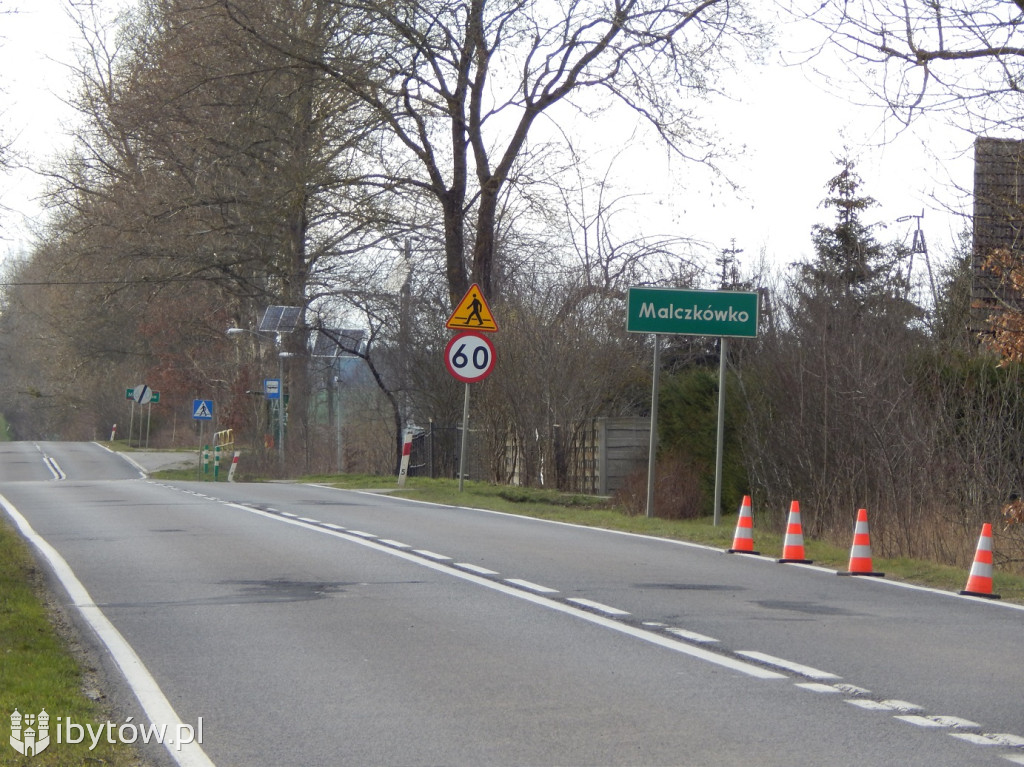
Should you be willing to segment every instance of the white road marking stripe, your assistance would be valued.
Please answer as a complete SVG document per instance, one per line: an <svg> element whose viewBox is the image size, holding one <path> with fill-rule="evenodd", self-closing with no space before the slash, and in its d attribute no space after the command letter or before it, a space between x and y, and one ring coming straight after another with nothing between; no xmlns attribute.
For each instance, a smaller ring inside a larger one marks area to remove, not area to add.
<svg viewBox="0 0 1024 767"><path fill-rule="evenodd" d="M1001 733L995 733L993 734L986 734L986 737L993 739L999 745L1014 747L1024 747L1024 737L1018 736L1013 734Z"/></svg>
<svg viewBox="0 0 1024 767"><path fill-rule="evenodd" d="M786 675L696 646L671 639L658 634L576 608L570 605L467 572L439 562L433 562L404 551L384 546L378 542L351 536L346 532L331 531L321 528L312 528L321 534L334 536L445 574L451 575L475 584L632 637L648 643L756 678L765 680L786 679ZM222 500L223 505L287 524L301 524L247 505Z"/></svg>
<svg viewBox="0 0 1024 767"><path fill-rule="evenodd" d="M949 735L956 738L960 739L975 745L990 746L996 746L1000 744L985 735L961 732L950 732Z"/></svg>
<svg viewBox="0 0 1024 767"><path fill-rule="evenodd" d="M679 628L667 628L666 631L674 635L690 641L701 643L718 643L719 640L699 633Z"/></svg>
<svg viewBox="0 0 1024 767"><path fill-rule="evenodd" d="M834 685L835 688L841 692L852 695L869 695L871 694L870 690L850 684L841 682Z"/></svg>
<svg viewBox="0 0 1024 767"><path fill-rule="evenodd" d="M921 711L922 707L915 704L899 700L892 700L874 701L867 699L861 700L849 700L845 702L870 710L892 711L906 713L917 711ZM932 721L938 722L942 717L931 717ZM952 726L952 725L940 723L938 726ZM911 723L916 723L910 719Z"/></svg>
<svg viewBox="0 0 1024 767"><path fill-rule="evenodd" d="M921 706L904 701L888 699L881 702L890 708L890 710L907 713L923 710Z"/></svg>
<svg viewBox="0 0 1024 767"><path fill-rule="evenodd" d="M928 728L944 728L948 726L931 717L916 715L900 715L893 718L918 726Z"/></svg>
<svg viewBox="0 0 1024 767"><path fill-rule="evenodd" d="M397 541L389 539L378 539L380 543L401 549L409 549L412 547L407 544Z"/></svg>
<svg viewBox="0 0 1024 767"><path fill-rule="evenodd" d="M834 679L842 679L838 675L756 651L738 651L737 654L763 663L797 673L810 678L819 680Z"/></svg>
<svg viewBox="0 0 1024 767"><path fill-rule="evenodd" d="M982 726L975 722L958 717L950 716L928 716L928 718L938 723L942 726L952 728L979 728Z"/></svg>
<svg viewBox="0 0 1024 767"><path fill-rule="evenodd" d="M442 562L451 561L452 558L429 550L415 549L413 552L419 555L435 561Z"/></svg>
<svg viewBox="0 0 1024 767"><path fill-rule="evenodd" d="M378 537L374 534L357 530L348 530L347 532L352 535L353 535L368 539L374 539Z"/></svg>
<svg viewBox="0 0 1024 767"><path fill-rule="evenodd" d="M613 616L623 616L628 615L631 613L601 603L586 599L578 598L569 598L568 601L577 605L595 610Z"/></svg>
<svg viewBox="0 0 1024 767"><path fill-rule="evenodd" d="M343 531L346 529L336 524L330 523L323 523L325 524L322 526L332 529L332 530Z"/></svg>
<svg viewBox="0 0 1024 767"><path fill-rule="evenodd" d="M289 512L279 512L281 516L288 517L288 518L297 519L298 517L297 515Z"/></svg>
<svg viewBox="0 0 1024 767"><path fill-rule="evenodd" d="M144 710L152 725L166 724L171 728L185 725L135 651L94 602L88 592L61 555L33 529L27 520L4 496L0 495L0 503L22 533L45 558L80 613L109 651ZM165 745L173 760L181 767L215 767L197 742L171 744L169 740Z"/></svg>
<svg viewBox="0 0 1024 767"><path fill-rule="evenodd" d="M126 453L115 451L104 445L94 441L92 444L96 445L107 451L107 452L120 457L131 465L139 472L140 478L144 478L148 476L148 472L136 461ZM163 485L168 487L168 485Z"/></svg>
<svg viewBox="0 0 1024 767"><path fill-rule="evenodd" d="M1024 746L1024 738L1011 734L983 733L979 734L965 733L954 733L948 733L955 737L980 745L991 745L1009 747L1019 747Z"/></svg>
<svg viewBox="0 0 1024 767"><path fill-rule="evenodd" d="M470 571L483 576L497 576L499 573L484 567L468 563L455 563L454 566Z"/></svg>
<svg viewBox="0 0 1024 767"><path fill-rule="evenodd" d="M848 699L845 702L866 710L881 711L891 711L891 709L883 704L873 700L867 699Z"/></svg>
<svg viewBox="0 0 1024 767"><path fill-rule="evenodd" d="M806 683L798 683L794 686L814 692L826 694L840 694L842 691L835 686L817 682L810 682Z"/></svg>
<svg viewBox="0 0 1024 767"><path fill-rule="evenodd" d="M62 470L56 460L47 455L44 455L44 462L47 466L55 480L62 480L66 479L66 475Z"/></svg>
<svg viewBox="0 0 1024 767"><path fill-rule="evenodd" d="M505 579L506 583L521 587L540 594L549 594L558 593L558 590L520 579Z"/></svg>
<svg viewBox="0 0 1024 767"><path fill-rule="evenodd" d="M298 517L297 520L312 524L320 524L318 520L306 517Z"/></svg>

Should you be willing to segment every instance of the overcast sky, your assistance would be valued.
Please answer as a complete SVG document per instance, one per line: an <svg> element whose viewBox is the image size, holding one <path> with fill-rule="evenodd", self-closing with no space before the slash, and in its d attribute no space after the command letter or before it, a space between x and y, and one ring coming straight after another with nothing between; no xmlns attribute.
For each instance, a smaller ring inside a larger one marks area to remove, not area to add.
<svg viewBox="0 0 1024 767"><path fill-rule="evenodd" d="M711 113L712 126L739 152L736 160L722 165L731 180L743 186L738 194L722 181L680 163L666 163L662 155L648 150L627 174L649 198L640 207L655 212L650 226L709 242L712 251L730 246L733 239L748 263L763 249L771 262L782 265L811 257L810 229L815 223L832 223L833 213L819 208L828 179L836 173L834 158L848 148L864 181L863 192L880 202L868 219L888 226L875 231L881 241L911 237L913 222L897 223L899 217L924 213L923 225L934 264L946 259L964 222L956 213L967 212L972 172L971 137L949 130L940 122L920 122L900 135L896 121L883 122L881 109L855 106L849 99L865 101L865 94L851 92L848 99L838 97L803 67L783 63L800 59L793 51L804 46L804 33L791 28L780 39L780 50L768 66L745 69L728 88L731 100L717 100ZM60 103L69 81L66 65L72 62L69 43L70 28L59 0L34 0L15 15L0 16L3 40L0 56L6 94L5 125L15 126L18 150L36 157L61 144L66 113ZM37 186L29 175L21 174L0 182L0 203L13 211L6 218L8 229L23 230L21 217L37 218ZM7 252L24 247L24 241L7 241Z"/></svg>

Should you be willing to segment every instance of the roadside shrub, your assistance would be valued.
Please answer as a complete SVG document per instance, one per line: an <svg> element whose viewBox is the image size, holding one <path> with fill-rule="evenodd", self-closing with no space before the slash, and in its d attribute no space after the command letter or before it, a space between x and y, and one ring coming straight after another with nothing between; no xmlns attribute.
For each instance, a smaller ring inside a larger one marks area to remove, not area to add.
<svg viewBox="0 0 1024 767"><path fill-rule="evenodd" d="M702 475L691 462L678 455L671 455L658 459L655 472L654 503L654 516L670 519L693 519L704 515L708 504L702 486ZM630 515L638 516L646 514L647 484L647 469L643 468L635 471L628 476L622 487L615 495L615 501Z"/></svg>

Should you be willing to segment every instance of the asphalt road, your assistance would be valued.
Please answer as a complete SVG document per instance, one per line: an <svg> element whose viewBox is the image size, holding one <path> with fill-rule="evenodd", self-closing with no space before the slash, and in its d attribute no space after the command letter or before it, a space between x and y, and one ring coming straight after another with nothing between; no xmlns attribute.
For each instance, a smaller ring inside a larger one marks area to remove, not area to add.
<svg viewBox="0 0 1024 767"><path fill-rule="evenodd" d="M9 516L57 552L89 595L68 594L85 616L100 614L127 643L182 723L203 719L202 757L217 765L930 765L1024 765L1024 717L1020 647L1024 611L1015 606L915 589L869 578L838 578L832 572L656 539L306 485L154 482L96 444L11 443L0 446L0 490ZM119 715L145 719L145 689L134 699L111 661Z"/></svg>

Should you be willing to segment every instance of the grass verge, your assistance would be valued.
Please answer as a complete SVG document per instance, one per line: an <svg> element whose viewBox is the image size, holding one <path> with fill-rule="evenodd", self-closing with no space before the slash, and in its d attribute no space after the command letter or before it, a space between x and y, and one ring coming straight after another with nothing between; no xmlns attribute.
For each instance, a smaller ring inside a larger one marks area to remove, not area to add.
<svg viewBox="0 0 1024 767"><path fill-rule="evenodd" d="M0 519L0 722L0 765L31 765L35 767L62 767L68 765L106 765L116 767L139 767L144 764L135 748L126 744L101 742L90 750L90 739L78 744L56 743L57 718L79 724L105 725L109 718L99 702L86 695L86 670L73 653L69 642L56 628L62 621L47 605L41 575L24 542L6 520ZM34 757L21 756L8 742L10 717L16 708L20 713L37 715L44 709L50 716L50 745Z"/></svg>

